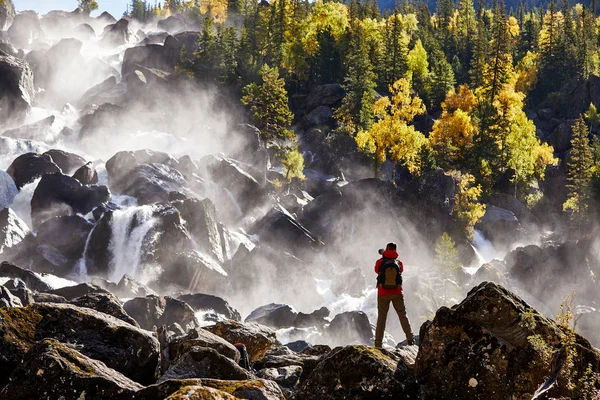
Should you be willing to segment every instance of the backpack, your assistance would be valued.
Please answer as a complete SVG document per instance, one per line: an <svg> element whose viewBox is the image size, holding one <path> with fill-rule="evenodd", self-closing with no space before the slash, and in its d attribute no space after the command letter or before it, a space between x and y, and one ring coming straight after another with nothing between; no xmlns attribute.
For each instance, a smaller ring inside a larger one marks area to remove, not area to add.
<svg viewBox="0 0 600 400"><path fill-rule="evenodd" d="M377 278L377 287L381 287L385 289L396 289L402 286L402 277L400 267L398 263L395 259L383 258L379 268L379 272Z"/></svg>

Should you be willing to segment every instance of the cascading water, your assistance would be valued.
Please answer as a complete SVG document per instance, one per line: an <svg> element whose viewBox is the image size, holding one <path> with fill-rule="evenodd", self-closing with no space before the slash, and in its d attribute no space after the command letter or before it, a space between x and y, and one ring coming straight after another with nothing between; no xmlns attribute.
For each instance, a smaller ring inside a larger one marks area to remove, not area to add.
<svg viewBox="0 0 600 400"><path fill-rule="evenodd" d="M110 267L108 279L117 283L126 273L137 279L141 279L139 268L141 257L141 252L143 243L149 231L153 228L157 221L153 216L153 207L149 205L143 206L136 206L121 210L117 210L113 212L111 224L111 236L109 244L109 250L111 253Z"/></svg>
<svg viewBox="0 0 600 400"><path fill-rule="evenodd" d="M25 185L21 190L14 198L10 208L27 224L30 229L32 229L31 211L31 201L34 193L39 183L41 178L39 178Z"/></svg>

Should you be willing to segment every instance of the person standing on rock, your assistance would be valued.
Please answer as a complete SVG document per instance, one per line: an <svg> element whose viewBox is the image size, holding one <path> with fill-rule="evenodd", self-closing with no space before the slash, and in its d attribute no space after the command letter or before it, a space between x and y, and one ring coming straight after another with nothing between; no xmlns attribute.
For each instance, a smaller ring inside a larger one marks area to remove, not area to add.
<svg viewBox="0 0 600 400"><path fill-rule="evenodd" d="M375 271L378 275L377 280L378 298L377 302L378 310L378 316L375 337L375 347L382 347L383 338L390 304L391 302L398 316L409 345L414 344L414 338L408 317L407 317L402 287L402 273L404 269L402 261L398 260L397 246L393 242L387 244L385 250L381 249L378 251L382 256L375 264Z"/></svg>

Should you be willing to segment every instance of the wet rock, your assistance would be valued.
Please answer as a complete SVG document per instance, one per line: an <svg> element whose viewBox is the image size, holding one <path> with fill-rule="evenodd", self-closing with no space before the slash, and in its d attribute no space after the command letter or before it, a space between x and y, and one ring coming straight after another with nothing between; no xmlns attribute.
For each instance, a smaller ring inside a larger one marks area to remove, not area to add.
<svg viewBox="0 0 600 400"><path fill-rule="evenodd" d="M96 292L94 293L90 293L80 297L78 297L70 301L70 303L79 307L89 308L114 317L120 320L139 328L139 324L127 314L116 297L108 293L100 293Z"/></svg>
<svg viewBox="0 0 600 400"><path fill-rule="evenodd" d="M6 172L12 177L16 185L19 190L28 183L45 174L60 173L61 171L59 167L55 164L50 156L45 154L27 153L16 158L8 168Z"/></svg>
<svg viewBox="0 0 600 400"><path fill-rule="evenodd" d="M324 326L327 322L326 318L328 318L330 314L330 310L325 307L321 307L320 309L316 310L309 314L299 312L297 317L293 325L298 328L311 327L316 327L320 329Z"/></svg>
<svg viewBox="0 0 600 400"><path fill-rule="evenodd" d="M285 304L276 304L272 303L255 309L245 320L247 322L252 322L271 327L276 329L294 326L298 315L297 311Z"/></svg>
<svg viewBox="0 0 600 400"><path fill-rule="evenodd" d="M222 355L215 350L207 347L193 347L176 360L166 373L159 378L158 384L170 379L202 378L232 380L247 380L255 378L252 374L240 367L235 361Z"/></svg>
<svg viewBox="0 0 600 400"><path fill-rule="evenodd" d="M331 345L356 344L361 344L368 345L374 342L373 331L367 315L363 312L359 311L346 312L336 315L324 332L323 338L324 342Z"/></svg>
<svg viewBox="0 0 600 400"><path fill-rule="evenodd" d="M19 245L30 232L29 228L24 221L23 221L9 208L0 209L0 255Z"/></svg>
<svg viewBox="0 0 600 400"><path fill-rule="evenodd" d="M190 60L194 58L194 54L199 48L199 39L201 36L201 32L195 31L186 31L178 33L172 37L177 40L167 44L165 40L165 47L173 47L173 50L177 51L178 50L177 54L181 57L181 50L185 45L186 51L185 57Z"/></svg>
<svg viewBox="0 0 600 400"><path fill-rule="evenodd" d="M419 387L414 378L410 373L404 360L398 358L392 353L370 347L354 345L334 349L314 370L300 388L294 399L300 400L309 399L342 399L355 400L378 399L419 398Z"/></svg>
<svg viewBox="0 0 600 400"><path fill-rule="evenodd" d="M13 279L17 278L25 282L26 286L33 291L46 292L53 290L53 288L46 283L41 279L32 271L21 268L8 262L2 262L0 265L0 277L10 278Z"/></svg>
<svg viewBox="0 0 600 400"><path fill-rule="evenodd" d="M329 346L325 345L313 345L301 351L302 354L311 355L324 356L330 353L332 349Z"/></svg>
<svg viewBox="0 0 600 400"><path fill-rule="evenodd" d="M330 106L321 105L316 108L309 113L304 117L303 122L306 127L317 127L330 124L333 120L333 111Z"/></svg>
<svg viewBox="0 0 600 400"><path fill-rule="evenodd" d="M555 152L560 152L569 150L571 148L572 126L576 120L569 120L562 123L546 138L547 143L553 146Z"/></svg>
<svg viewBox="0 0 600 400"><path fill-rule="evenodd" d="M169 358L172 363L191 349L195 347L201 347L214 349L222 355L231 359L238 363L240 359L240 353L233 345L216 335L204 329L191 329L187 334L187 335L170 340L168 347L169 351Z"/></svg>
<svg viewBox="0 0 600 400"><path fill-rule="evenodd" d="M4 171L0 170L0 210L9 207L12 203L15 197L19 192L12 178L9 174Z"/></svg>
<svg viewBox="0 0 600 400"><path fill-rule="evenodd" d="M101 42L108 46L114 47L123 45L131 41L135 35L133 31L129 27L129 21L126 19L121 19L114 24L114 25L106 27L104 35Z"/></svg>
<svg viewBox="0 0 600 400"><path fill-rule="evenodd" d="M12 294L11 291L4 286L0 285L0 308L22 307L22 303L20 299Z"/></svg>
<svg viewBox="0 0 600 400"><path fill-rule="evenodd" d="M488 204L484 215L478 222L476 226L484 235L487 238L491 241L503 245L507 245L519 240L522 235L522 228L520 223L514 213L508 210Z"/></svg>
<svg viewBox="0 0 600 400"><path fill-rule="evenodd" d="M328 106L335 106L342 100L345 95L345 92L341 85L336 83L337 84L327 84L314 87L306 98L306 110L311 111L318 107L323 105Z"/></svg>
<svg viewBox="0 0 600 400"><path fill-rule="evenodd" d="M436 394L443 393L450 398L518 398L531 395L546 379L550 372L551 354L560 347L564 331L552 321L540 315L525 302L502 287L492 283L485 282L471 290L463 301L450 309L443 307L438 310L434 319L425 323L420 330L420 345L415 367L415 376L427 388L426 398L434 398ZM575 335L577 354L574 358L571 372L576 382L588 365L595 371L600 370L600 355L583 337ZM577 382L574 389L563 383L564 377L560 374L556 385L547 393L552 398L573 397L573 391L579 391ZM542 349L535 344L542 340L549 353L545 357Z"/></svg>
<svg viewBox="0 0 600 400"><path fill-rule="evenodd" d="M81 184L86 185L94 185L98 183L98 175L95 169L91 167L91 163L89 163L79 168L73 175L73 178L78 180Z"/></svg>
<svg viewBox="0 0 600 400"><path fill-rule="evenodd" d="M144 297L151 295L157 295L153 290L149 288L145 285L139 282L129 275L125 274L116 286L114 290L115 295L121 298L125 298Z"/></svg>
<svg viewBox="0 0 600 400"><path fill-rule="evenodd" d="M174 73L175 66L179 59L179 54L174 51L167 46L156 44L150 44L145 46L139 46L130 48L125 51L121 74L128 81L134 78L136 69L142 68L146 68L162 70L168 73Z"/></svg>
<svg viewBox="0 0 600 400"><path fill-rule="evenodd" d="M118 191L123 191L126 187L129 176L136 167L143 164L165 164L170 166L174 166L178 164L177 160L171 157L167 154L150 150L140 150L136 151L123 151L117 153L106 162L106 167L109 177L109 183L112 189ZM110 114L109 109L106 113Z"/></svg>
<svg viewBox="0 0 600 400"><path fill-rule="evenodd" d="M158 327L164 325L168 327L177 324L184 328L192 329L197 327L198 323L194 314L194 310L187 304L179 300L166 296L161 296L151 295L143 298L135 298L128 301L123 305L124 310L139 323L142 329L153 330L153 327Z"/></svg>
<svg viewBox="0 0 600 400"><path fill-rule="evenodd" d="M220 322L213 326L207 327L205 329L233 344L242 343L246 346L250 358L253 362L262 358L268 350L276 345L277 339L274 331L266 327L252 323L244 323L233 321L227 321L225 322Z"/></svg>
<svg viewBox="0 0 600 400"><path fill-rule="evenodd" d="M62 296L52 294L48 293L42 293L34 292L33 294L34 302L37 303L59 303L64 304L69 302L67 299Z"/></svg>
<svg viewBox="0 0 600 400"><path fill-rule="evenodd" d="M76 39L83 41L87 41L93 38L95 38L96 34L94 28L90 25L86 23L84 23L77 26L73 29L73 33Z"/></svg>
<svg viewBox="0 0 600 400"><path fill-rule="evenodd" d="M173 34L174 33L180 32L186 29L187 24L183 16L179 15L173 15L159 21L158 22L157 26L159 30L166 31Z"/></svg>
<svg viewBox="0 0 600 400"><path fill-rule="evenodd" d="M179 296L178 299L183 301L190 305L195 311L212 311L223 316L227 319L238 321L242 320L239 312L230 306L228 302L219 297L211 295L198 293L193 294L187 294Z"/></svg>
<svg viewBox="0 0 600 400"><path fill-rule="evenodd" d="M82 257L86 241L94 225L78 215L55 217L47 220L39 226L36 237L39 244L49 244L61 252L65 256L72 260L77 260Z"/></svg>
<svg viewBox="0 0 600 400"><path fill-rule="evenodd" d="M11 377L10 382L0 393L0 397L21 400L37 398L59 398L63 399L88 398L119 399L132 396L136 392L144 387L129 379L120 373L108 367L104 363L85 356L75 349L54 339L44 339L31 347L24 357L21 365L15 371Z"/></svg>
<svg viewBox="0 0 600 400"><path fill-rule="evenodd" d="M12 0L8 0L0 3L0 31L7 30L13 22L16 14Z"/></svg>
<svg viewBox="0 0 600 400"><path fill-rule="evenodd" d="M110 76L109 78L87 90L82 96L77 104L80 109L84 108L89 105L95 104L114 103L119 103L120 95L122 94L117 86L117 78L114 76Z"/></svg>
<svg viewBox="0 0 600 400"><path fill-rule="evenodd" d="M70 300L90 294L94 294L97 293L101 294L110 295L108 291L98 286L93 285L88 283L83 283L73 286L68 286L61 288L48 291L48 293L66 298L66 299Z"/></svg>
<svg viewBox="0 0 600 400"><path fill-rule="evenodd" d="M158 359L158 342L148 333L108 315L89 309L66 304L37 303L23 308L0 309L0 317L3 322L0 332L0 350L3 356L0 362L0 385L8 383L8 377L19 364L29 349L41 338L55 338L64 343L74 343L82 354L103 362L109 367L115 369L134 381L144 384L152 384Z"/></svg>
<svg viewBox="0 0 600 400"><path fill-rule="evenodd" d="M504 262L499 260L493 260L492 262L484 264L479 268L473 277L473 281L476 282L490 281L502 285L507 285L507 274L506 267Z"/></svg>
<svg viewBox="0 0 600 400"><path fill-rule="evenodd" d="M188 229L193 236L198 244L206 253L211 255L221 262L224 262L223 251L220 233L218 228L217 213L215 206L211 200L207 198L203 200L192 198L172 203L180 211L181 215L188 225Z"/></svg>
<svg viewBox="0 0 600 400"><path fill-rule="evenodd" d="M35 302L32 291L28 289L23 281L15 277L14 279L7 281L4 285L11 293L13 295L20 299L22 305L25 306L32 304Z"/></svg>
<svg viewBox="0 0 600 400"><path fill-rule="evenodd" d="M17 139L22 139L42 141L46 141L50 130L55 120L55 116L52 115L34 123L22 126L18 128L8 130L3 132L1 136L9 137Z"/></svg>
<svg viewBox="0 0 600 400"><path fill-rule="evenodd" d="M86 164L86 160L78 155L61 150L55 149L51 149L43 154L51 156L54 163L60 167L61 171L65 174L71 174L77 170L77 169Z"/></svg>
<svg viewBox="0 0 600 400"><path fill-rule="evenodd" d="M109 274L109 270L111 259L111 254L109 250L110 241L112 233L111 224L113 220L113 213L110 209L102 213L102 215L91 232L86 253L86 264L88 275L98 276L107 278Z"/></svg>
<svg viewBox="0 0 600 400"><path fill-rule="evenodd" d="M85 215L101 204L109 201L111 197L110 192L106 186L87 186L83 185L74 178L58 173L44 175L40 181L33 195L31 202L31 210L33 225L38 226L46 220L55 216L76 214L77 213Z"/></svg>
<svg viewBox="0 0 600 400"><path fill-rule="evenodd" d="M45 35L42 29L39 17L36 12L21 12L15 16L13 22L7 31L11 43L17 47L23 49L28 49L32 44L45 37Z"/></svg>
<svg viewBox="0 0 600 400"><path fill-rule="evenodd" d="M169 192L176 191L182 191L185 183L185 179L180 172L175 169L164 164L146 164L137 166L133 169L125 180L121 182L120 193L138 198L139 204L151 204L157 202L168 201Z"/></svg>

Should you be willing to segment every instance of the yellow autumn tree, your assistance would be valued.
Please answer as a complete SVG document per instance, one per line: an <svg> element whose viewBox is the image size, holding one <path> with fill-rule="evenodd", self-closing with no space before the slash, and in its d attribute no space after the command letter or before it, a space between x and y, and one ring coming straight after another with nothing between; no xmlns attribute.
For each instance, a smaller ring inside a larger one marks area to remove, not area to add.
<svg viewBox="0 0 600 400"><path fill-rule="evenodd" d="M467 149L472 145L474 136L477 132L477 126L470 114L476 104L476 97L467 85L461 85L456 92L449 93L442 105L443 112L441 118L435 122L431 133L429 137L429 142L435 157L441 167L447 168L458 163L464 158Z"/></svg>
<svg viewBox="0 0 600 400"><path fill-rule="evenodd" d="M419 173L421 165L419 154L420 149L426 142L426 138L410 124L415 116L425 112L425 107L421 99L413 93L410 83L405 77L395 82L390 88L391 97L382 97L374 103L374 113L378 121L374 123L370 129L358 131L355 139L360 150L371 156L374 162L375 176L377 176L379 167L389 155L391 159L406 166L413 173Z"/></svg>
<svg viewBox="0 0 600 400"><path fill-rule="evenodd" d="M482 189L480 185L475 185L475 178L471 175L467 173L461 173L458 171L452 171L449 176L453 176L457 184L457 188L455 196L453 210L454 218L459 228L468 239L472 240L474 236L474 226L485 213L486 208L485 204L480 203L479 200L482 194Z"/></svg>

